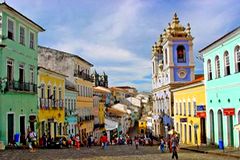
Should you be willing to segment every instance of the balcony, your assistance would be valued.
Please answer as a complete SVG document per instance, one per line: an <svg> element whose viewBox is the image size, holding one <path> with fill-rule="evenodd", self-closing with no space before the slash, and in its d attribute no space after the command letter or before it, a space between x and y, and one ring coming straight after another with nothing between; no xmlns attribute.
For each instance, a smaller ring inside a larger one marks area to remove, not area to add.
<svg viewBox="0 0 240 160"><path fill-rule="evenodd" d="M9 91L22 91L24 92L35 93L36 95L37 91L37 85L35 84L23 82L15 81L7 81L6 86L6 90Z"/></svg>
<svg viewBox="0 0 240 160"><path fill-rule="evenodd" d="M88 74L87 74L82 71L74 70L74 76L80 78L81 78L87 81L93 82L93 81L92 77Z"/></svg>
<svg viewBox="0 0 240 160"><path fill-rule="evenodd" d="M49 109L51 107L55 109L59 109L57 108L63 109L64 105L63 107L63 100L57 100L55 101L51 99L43 98L39 98L39 100L40 104L38 105L40 105L39 108L44 109Z"/></svg>

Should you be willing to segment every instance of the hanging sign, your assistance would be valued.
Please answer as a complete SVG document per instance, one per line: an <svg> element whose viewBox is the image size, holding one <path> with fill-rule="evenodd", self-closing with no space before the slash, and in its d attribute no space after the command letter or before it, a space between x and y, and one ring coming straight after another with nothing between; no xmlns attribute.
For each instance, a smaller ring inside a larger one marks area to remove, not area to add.
<svg viewBox="0 0 240 160"><path fill-rule="evenodd" d="M235 108L224 108L223 111L225 116L230 116L235 115Z"/></svg>
<svg viewBox="0 0 240 160"><path fill-rule="evenodd" d="M206 118L206 112L197 112L197 117L202 118Z"/></svg>

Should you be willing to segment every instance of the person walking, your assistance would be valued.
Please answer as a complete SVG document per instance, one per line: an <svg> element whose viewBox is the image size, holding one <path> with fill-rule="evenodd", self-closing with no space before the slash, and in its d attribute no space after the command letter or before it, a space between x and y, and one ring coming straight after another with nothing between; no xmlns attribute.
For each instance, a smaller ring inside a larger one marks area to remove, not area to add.
<svg viewBox="0 0 240 160"><path fill-rule="evenodd" d="M164 147L165 143L163 139L164 138L161 138L160 143L160 149L163 154L164 151L164 149L165 145Z"/></svg>
<svg viewBox="0 0 240 160"><path fill-rule="evenodd" d="M139 139L136 135L134 141L135 141L135 145L136 149L138 149L139 143Z"/></svg>
<svg viewBox="0 0 240 160"><path fill-rule="evenodd" d="M87 141L87 147L90 148L91 146L91 136L88 136Z"/></svg>
<svg viewBox="0 0 240 160"><path fill-rule="evenodd" d="M172 158L173 160L176 156L176 160L178 160L178 155L177 151L178 143L178 139L176 135L174 134L172 137L171 141L172 145Z"/></svg>

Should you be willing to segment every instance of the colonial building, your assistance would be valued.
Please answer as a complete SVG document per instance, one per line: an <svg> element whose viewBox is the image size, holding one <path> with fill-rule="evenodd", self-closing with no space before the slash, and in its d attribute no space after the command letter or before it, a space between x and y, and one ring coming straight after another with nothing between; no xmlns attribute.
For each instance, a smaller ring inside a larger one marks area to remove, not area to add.
<svg viewBox="0 0 240 160"><path fill-rule="evenodd" d="M102 131L106 130L105 129L105 109L107 105L107 101L106 101L109 96L110 93L111 95L111 91L107 88L103 88L105 87L97 86L99 87L94 87L93 94L93 106L94 124L94 137L100 138L101 134L102 136Z"/></svg>
<svg viewBox="0 0 240 160"><path fill-rule="evenodd" d="M92 134L93 130L93 124L94 118L92 114L93 104L93 81L90 75L90 70L93 65L79 56L71 54L66 52L60 51L53 49L40 46L39 47L39 64L49 69L59 72L68 76L67 80L74 84L75 88L78 92L77 100L76 101L76 110L79 118L78 119L78 126L77 130L78 130L80 134L81 140L85 139L88 135Z"/></svg>
<svg viewBox="0 0 240 160"><path fill-rule="evenodd" d="M230 146L239 147L240 143L240 133L232 127L240 122L240 85L239 81L240 77L240 27L237 28L228 33L220 38L201 50L199 54L203 55L204 61L204 72L206 83L207 109L207 135L208 143L218 144L221 149L224 146Z"/></svg>
<svg viewBox="0 0 240 160"><path fill-rule="evenodd" d="M187 83L183 86L179 88L172 90L173 94L174 102L174 128L176 132L180 134L180 140L182 143L195 145L206 144L206 112L205 89L204 80L203 76L198 78L193 81Z"/></svg>
<svg viewBox="0 0 240 160"><path fill-rule="evenodd" d="M176 13L172 20L172 21L160 36L158 41L154 45L152 48L152 84L153 88L152 92L153 96L153 106L154 116L153 114L154 122L153 133L155 136L164 135L164 129L166 131L173 127L173 122L171 117L174 116L174 111L173 109L174 103L172 95L172 89L176 88L187 82L194 80L194 62L192 37L190 31L190 24L187 24L186 28L181 25Z"/></svg>
<svg viewBox="0 0 240 160"><path fill-rule="evenodd" d="M65 117L64 106L65 84L65 80L66 76L61 74L54 71L52 71L42 67L39 67L38 72L38 86L40 86L38 90L38 97L39 101L38 105L39 110L38 115L38 121L39 125L38 130L38 135L41 139L44 133L49 137L54 138L58 135L62 135L63 133L64 121Z"/></svg>
<svg viewBox="0 0 240 160"><path fill-rule="evenodd" d="M31 130L36 130L36 117L38 109L37 108L37 59L38 33L44 31L43 28L4 2L5 3L0 3L0 70L0 139L0 145L2 144L6 145L14 141L19 142L19 134L20 136L20 142L24 142L27 132L27 128L31 128Z"/></svg>
<svg viewBox="0 0 240 160"><path fill-rule="evenodd" d="M78 118L76 109L76 105L78 93L79 92L75 89L74 84L67 80L65 82L65 119L64 130L64 134L72 135L73 136L79 133L77 126L78 122L77 123Z"/></svg>

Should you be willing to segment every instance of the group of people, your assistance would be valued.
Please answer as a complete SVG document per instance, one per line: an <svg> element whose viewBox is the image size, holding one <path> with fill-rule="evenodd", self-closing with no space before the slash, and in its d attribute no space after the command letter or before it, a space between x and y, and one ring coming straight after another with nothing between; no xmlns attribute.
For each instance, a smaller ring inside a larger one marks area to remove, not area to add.
<svg viewBox="0 0 240 160"><path fill-rule="evenodd" d="M165 141L162 137L160 140L160 144L159 148L162 153L165 152L165 147L168 151L169 150L170 153L172 153L172 159L176 158L177 160L178 158L178 154L177 154L179 143L179 138L177 134L173 134L169 139L165 139Z"/></svg>

